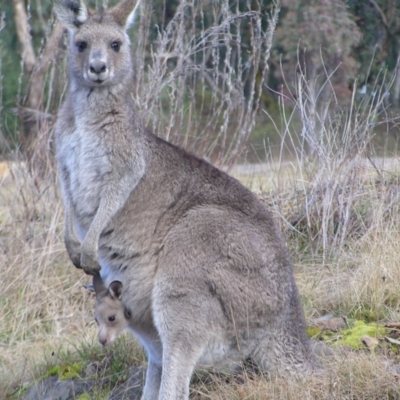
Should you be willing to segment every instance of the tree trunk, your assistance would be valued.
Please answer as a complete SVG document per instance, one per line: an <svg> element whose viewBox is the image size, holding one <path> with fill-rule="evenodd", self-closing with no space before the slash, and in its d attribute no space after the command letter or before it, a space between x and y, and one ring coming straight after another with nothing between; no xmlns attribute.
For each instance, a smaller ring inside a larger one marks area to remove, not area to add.
<svg viewBox="0 0 400 400"><path fill-rule="evenodd" d="M58 45L63 34L64 30L60 23L56 22L39 58L30 74L26 90L26 93L22 103L21 145L29 160L32 168L38 172L46 166L48 158L47 141L50 130L52 117L45 111L44 97L44 93L46 82L46 75L52 63L54 63L58 52Z"/></svg>
<svg viewBox="0 0 400 400"><path fill-rule="evenodd" d="M28 18L23 0L13 0L14 12L18 38L21 46L24 72L28 77L28 81L24 98L20 102L18 109L20 124L20 146L23 153L27 160L29 169L36 178L42 178L47 170L47 165L49 159L47 141L50 130L50 126L51 116L46 113L44 102L44 92L46 84L46 75L51 65L55 60L58 51L59 43L62 37L64 29L59 22L55 23L51 34L47 37L41 53L38 57L35 54L29 29Z"/></svg>
<svg viewBox="0 0 400 400"><path fill-rule="evenodd" d="M25 9L25 5L23 0L13 0L14 16L16 27L17 35L21 46L22 52L22 57L24 65L24 70L29 73L34 67L36 63L36 58L32 44L32 40L28 23L28 16Z"/></svg>

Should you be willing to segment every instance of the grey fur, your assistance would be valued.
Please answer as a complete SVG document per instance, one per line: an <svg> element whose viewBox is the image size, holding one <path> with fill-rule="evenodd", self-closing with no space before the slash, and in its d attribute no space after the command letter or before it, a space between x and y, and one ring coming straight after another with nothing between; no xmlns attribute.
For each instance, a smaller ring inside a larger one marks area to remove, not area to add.
<svg viewBox="0 0 400 400"><path fill-rule="evenodd" d="M159 138L144 128L135 112L130 90L132 70L128 36L125 31L136 5L136 0L127 0L108 11L93 11L80 0L57 0L55 9L60 21L69 28L70 42L69 64L70 86L66 99L59 113L56 129L56 152L66 216L65 242L68 253L75 266L92 275L100 273L106 288L116 279L123 283L122 297L117 302L117 311L123 309L122 316L144 346L148 356L148 367L143 399L179 400L188 398L190 377L198 362L210 365L238 361L251 357L264 370L272 373L287 374L310 371L314 366L305 332L304 317L290 259L282 237L271 215L251 192L234 179L206 162ZM98 296L97 315L105 299L113 296Z"/></svg>

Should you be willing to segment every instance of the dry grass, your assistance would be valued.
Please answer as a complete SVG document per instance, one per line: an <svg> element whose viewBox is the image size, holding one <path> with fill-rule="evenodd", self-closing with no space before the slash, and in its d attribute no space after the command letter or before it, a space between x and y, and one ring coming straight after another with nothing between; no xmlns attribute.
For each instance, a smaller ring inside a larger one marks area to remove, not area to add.
<svg viewBox="0 0 400 400"><path fill-rule="evenodd" d="M80 285L89 280L69 262L62 242L63 224L63 211L58 192L51 179L39 190L26 171L15 163L11 169L12 180L1 185L0 238L2 244L0 278L2 285L0 296L1 311L0 318L0 393L9 393L18 386L38 378L52 365L92 358L105 359L104 350L96 345L96 329L92 318L93 300ZM285 211L282 225L288 235L295 265L296 275L308 319L330 312L368 321L400 321L400 261L398 255L398 245L400 238L397 209L400 197L393 198L388 210L386 193L397 191L397 185L388 183L383 193L382 185L372 176L369 169L365 169L362 201L374 215L364 235L348 236L340 252L328 260L320 253L301 248L301 240L292 236L295 231L283 222L290 219L292 197L287 189L295 175L288 173L286 165L281 174L272 172L266 181L269 188L274 187L267 181L285 177L284 189L279 196L280 209ZM371 352L367 350L339 353L332 359L325 361L325 372L299 381L270 380L260 375L223 379L211 375L204 381L194 382L193 398L211 399L400 399L399 375L395 368L400 362L396 350ZM115 348L107 350L108 358L112 353L127 354L126 344L118 344ZM134 347L130 361L141 359ZM399 173L395 162L389 176ZM264 197L271 204L272 191ZM300 192L298 202L302 201L304 194ZM257 180L257 175L253 175L253 182Z"/></svg>
<svg viewBox="0 0 400 400"><path fill-rule="evenodd" d="M2 286L0 293L1 314L0 319L0 393L5 393L17 383L24 382L33 378L36 363L58 352L60 346L73 346L77 339L81 340L95 335L95 329L88 328L92 321L92 302L81 287L84 277L71 266L66 255L62 239L63 225L63 215L62 206L53 182L44 185L39 191L26 171L15 163L12 170L13 180L0 187L0 240L1 244L0 263L0 279Z"/></svg>
<svg viewBox="0 0 400 400"><path fill-rule="evenodd" d="M307 377L300 381L289 381L278 378L271 380L262 376L245 378L245 384L226 383L216 382L214 390L210 391L209 387L199 385L194 391L198 393L198 399L266 400L293 400L352 399L398 399L400 395L400 390L397 379L385 361L370 354L360 353L355 354L351 353L344 358L335 358L327 365L324 373Z"/></svg>

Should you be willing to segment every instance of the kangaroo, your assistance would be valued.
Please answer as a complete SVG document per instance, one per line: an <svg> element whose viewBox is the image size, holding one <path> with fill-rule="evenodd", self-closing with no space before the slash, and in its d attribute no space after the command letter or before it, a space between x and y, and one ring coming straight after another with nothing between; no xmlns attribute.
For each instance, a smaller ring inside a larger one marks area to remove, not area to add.
<svg viewBox="0 0 400 400"><path fill-rule="evenodd" d="M58 116L55 133L56 156L65 210L65 245L72 263L86 273L100 278L106 288L114 281L123 282L123 288L115 294L125 310L130 310L129 326L143 345L149 359L142 399L188 400L190 379L198 362L212 365L228 361L236 362L250 358L263 370L273 374L291 375L311 371L315 365L305 331L305 321L289 255L282 236L270 213L253 194L232 177L184 150L159 138L144 127L135 111L130 88L133 72L128 31L138 10L138 0L124 0L109 10L92 10L81 0L55 0L55 12L69 32L69 88ZM102 341L112 341L113 336Z"/></svg>

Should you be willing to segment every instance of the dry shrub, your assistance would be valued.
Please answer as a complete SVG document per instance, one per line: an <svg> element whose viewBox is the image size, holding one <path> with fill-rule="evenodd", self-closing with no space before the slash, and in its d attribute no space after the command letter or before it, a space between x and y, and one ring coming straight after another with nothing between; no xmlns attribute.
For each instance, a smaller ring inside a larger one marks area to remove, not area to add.
<svg viewBox="0 0 400 400"><path fill-rule="evenodd" d="M161 136L221 165L232 165L239 157L255 124L260 107L260 100L266 76L273 35L278 18L279 2L270 11L270 17L266 12L265 6L259 1L246 1L233 5L227 0L217 1L195 1L183 0L179 4L171 21L153 21L151 10L143 10L138 28L133 34L135 46L134 51L137 105L145 123ZM149 31L156 39L149 43ZM156 32L151 30L155 22L157 27Z"/></svg>
<svg viewBox="0 0 400 400"><path fill-rule="evenodd" d="M383 84L375 88L375 97L358 98L357 86L355 82L351 100L346 108L339 107L333 92L330 101L320 102L314 90L309 89L310 84L300 70L297 76L297 81L292 91L288 90L291 97L281 101L282 121L282 132L277 128L282 137L282 146L275 172L274 191L267 201L283 219L290 240L297 241L297 246L307 253L321 257L324 264L340 253L351 242L360 240L369 235L385 223L398 225L399 221L400 200L399 181L399 160L393 152L378 158L373 139L378 126L395 122L385 118L385 108L384 103L387 86ZM288 143L292 145L285 151L290 154L290 162L283 159L284 150ZM293 108L289 113L284 103L290 100ZM326 79L325 86L331 86L329 75ZM281 184L283 174L285 183Z"/></svg>
<svg viewBox="0 0 400 400"><path fill-rule="evenodd" d="M308 88L309 84L300 72L291 95L293 110L289 113L282 100L282 147L278 162L269 164L269 193L261 197L277 215L283 229L296 266L297 276L307 315L316 317L328 313L344 315L369 321L388 320L399 320L400 291L398 285L400 278L400 263L396 254L400 237L400 162L395 153L388 152L379 158L372 141L378 126L395 122L387 120L384 102L387 85L379 85L375 88L376 96L359 98L356 88L347 108L339 107L333 94L330 102L319 102L318 96L313 97L314 92ZM293 144L287 151L291 154L289 161L283 157L284 148L289 141ZM329 75L324 85L330 86Z"/></svg>

